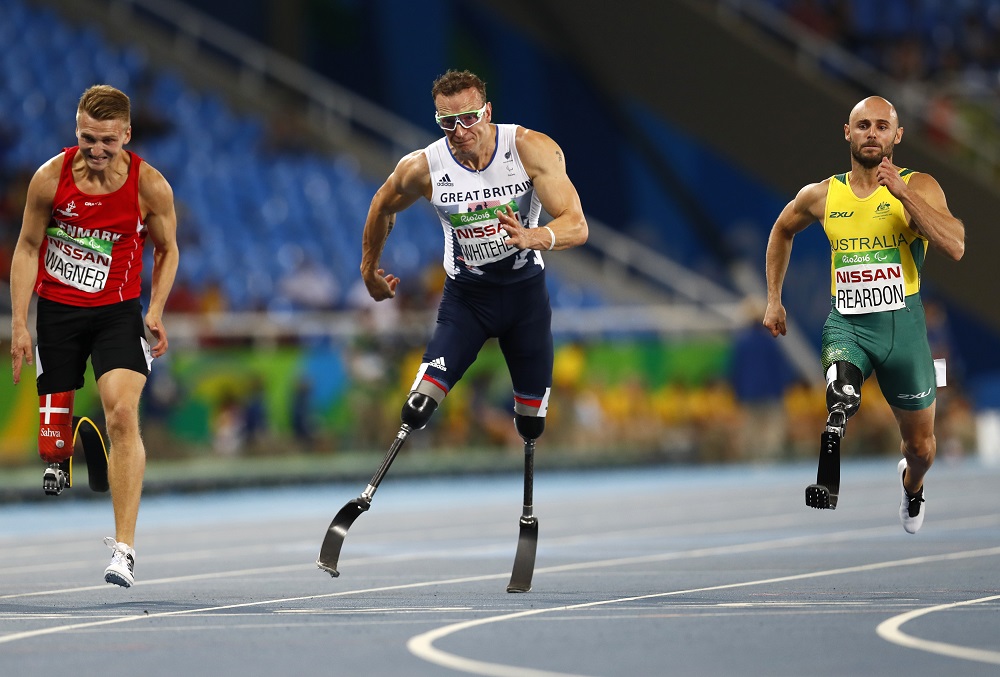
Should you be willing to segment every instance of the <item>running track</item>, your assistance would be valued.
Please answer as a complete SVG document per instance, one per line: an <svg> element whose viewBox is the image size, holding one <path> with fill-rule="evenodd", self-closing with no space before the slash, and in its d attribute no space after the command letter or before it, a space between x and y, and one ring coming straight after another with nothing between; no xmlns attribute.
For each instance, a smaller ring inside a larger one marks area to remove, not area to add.
<svg viewBox="0 0 1000 677"><path fill-rule="evenodd" d="M1000 670L1000 470L969 461L937 464L927 479L928 517L919 535L904 534L897 517L895 458L845 464L840 505L835 512L805 508L801 494L816 472L811 464L535 473L535 508L541 528L533 591L526 594L506 594L520 517L521 477L512 475L419 480L388 477L348 535L336 580L314 567L319 545L333 513L362 490L365 482L147 497L140 515L135 587L125 590L103 584L102 573L111 553L100 541L112 532L109 500L66 500L0 505L0 675L160 676L240 675L493 675L505 677L560 675L996 675Z"/></svg>

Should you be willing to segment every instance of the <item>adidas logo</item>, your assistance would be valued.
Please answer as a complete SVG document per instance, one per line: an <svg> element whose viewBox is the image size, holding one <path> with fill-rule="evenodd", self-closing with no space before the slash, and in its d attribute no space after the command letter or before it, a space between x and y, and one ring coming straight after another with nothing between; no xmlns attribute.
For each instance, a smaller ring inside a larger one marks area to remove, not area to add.
<svg viewBox="0 0 1000 677"><path fill-rule="evenodd" d="M452 186L454 185L451 180L449 175L446 173L437 181L436 185L441 186Z"/></svg>
<svg viewBox="0 0 1000 677"><path fill-rule="evenodd" d="M442 371L448 371L445 365L445 361L443 357L438 357L431 361L427 366L433 367Z"/></svg>

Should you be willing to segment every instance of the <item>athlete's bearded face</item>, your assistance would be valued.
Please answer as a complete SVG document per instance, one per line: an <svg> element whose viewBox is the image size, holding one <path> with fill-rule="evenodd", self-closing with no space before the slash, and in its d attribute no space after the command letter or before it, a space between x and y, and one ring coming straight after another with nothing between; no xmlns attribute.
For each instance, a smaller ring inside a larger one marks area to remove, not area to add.
<svg viewBox="0 0 1000 677"><path fill-rule="evenodd" d="M850 146L852 157L861 166L867 168L872 168L877 166L885 156L891 160L894 147L894 143L884 144L880 143L876 140L869 140L859 141L851 138Z"/></svg>
<svg viewBox="0 0 1000 677"><path fill-rule="evenodd" d="M852 111L849 124L845 125L845 138L849 141L852 159L862 167L870 169L879 165L883 158L892 158L894 147L900 141L903 130L898 124L898 119L894 108L883 99L873 97L860 104Z"/></svg>

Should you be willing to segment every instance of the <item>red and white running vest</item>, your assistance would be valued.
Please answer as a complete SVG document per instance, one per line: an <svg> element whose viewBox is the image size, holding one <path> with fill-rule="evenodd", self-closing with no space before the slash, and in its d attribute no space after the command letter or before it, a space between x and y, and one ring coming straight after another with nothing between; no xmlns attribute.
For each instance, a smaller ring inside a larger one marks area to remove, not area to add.
<svg viewBox="0 0 1000 677"><path fill-rule="evenodd" d="M139 206L139 171L142 159L137 155L126 150L131 159L125 184L110 194L94 195L83 193L74 182L72 167L78 147L64 148L64 159L53 203L52 219L40 251L38 281L35 290L39 297L74 306L100 306L132 299L140 295L143 250L146 234Z"/></svg>

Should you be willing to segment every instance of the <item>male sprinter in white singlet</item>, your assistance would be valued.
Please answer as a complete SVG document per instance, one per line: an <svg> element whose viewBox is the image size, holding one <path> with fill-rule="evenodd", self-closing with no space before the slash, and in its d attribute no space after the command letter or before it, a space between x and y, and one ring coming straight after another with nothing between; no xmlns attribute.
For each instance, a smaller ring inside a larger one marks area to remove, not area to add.
<svg viewBox="0 0 1000 677"><path fill-rule="evenodd" d="M400 280L379 267L379 259L397 214L423 197L432 203L441 221L445 241L444 264L447 276L435 330L401 414L409 429L423 429L437 407L475 359L488 338L497 337L512 379L516 430L526 440L538 439L543 430L552 379L553 353L550 307L541 252L572 248L586 242L588 229L577 191L567 175L562 150L549 136L519 126L494 124L484 84L474 73L449 71L435 81L431 92L444 138L404 157L374 196L364 228L361 273L370 295L378 302L393 297ZM543 207L554 218L545 227L537 225Z"/></svg>
<svg viewBox="0 0 1000 677"><path fill-rule="evenodd" d="M868 97L856 105L843 129L851 151L851 171L805 186L783 210L772 228L766 254L768 304L763 323L775 337L786 333L786 313L780 298L795 235L814 222L822 223L831 245L831 310L822 335L822 367L826 371L828 419L823 435L818 482L806 489L806 504L818 508L835 508L839 477L839 464L831 474L823 470L826 453L837 451L849 417L859 409L862 383L873 371L899 425L903 458L897 466L901 484L900 519L907 533L916 533L925 518L923 480L936 455L936 439L934 433L936 378L919 291L921 270L929 244L957 262L965 252L965 225L950 213L943 190L931 175L900 168L892 163L894 149L904 134L893 105L881 97ZM825 483L824 474L835 479Z"/></svg>

